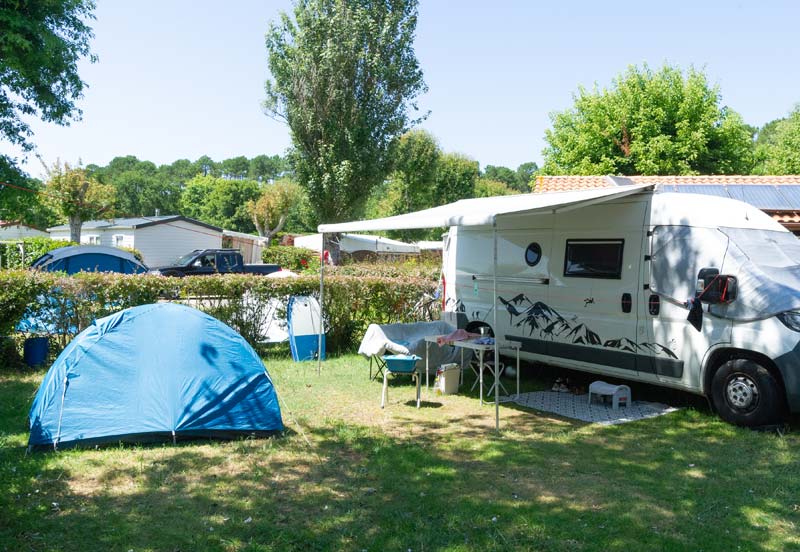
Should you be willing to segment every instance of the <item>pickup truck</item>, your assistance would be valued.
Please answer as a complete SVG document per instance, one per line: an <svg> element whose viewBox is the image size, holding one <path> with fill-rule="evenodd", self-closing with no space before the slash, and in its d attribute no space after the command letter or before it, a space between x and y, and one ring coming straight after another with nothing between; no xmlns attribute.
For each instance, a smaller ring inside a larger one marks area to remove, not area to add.
<svg viewBox="0 0 800 552"><path fill-rule="evenodd" d="M172 265L154 268L148 273L179 277L199 275L226 274L231 273L242 273L264 275L270 274L281 270L280 265L270 264L244 264L241 253L235 249L206 249L204 250L195 250L181 257Z"/></svg>

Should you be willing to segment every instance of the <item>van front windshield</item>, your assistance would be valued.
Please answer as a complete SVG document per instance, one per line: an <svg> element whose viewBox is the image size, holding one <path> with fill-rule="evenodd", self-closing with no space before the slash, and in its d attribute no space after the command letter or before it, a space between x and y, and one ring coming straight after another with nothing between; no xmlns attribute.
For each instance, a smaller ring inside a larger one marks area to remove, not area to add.
<svg viewBox="0 0 800 552"><path fill-rule="evenodd" d="M197 251L186 254L178 258L175 262L175 266L184 266L189 264L189 262L197 256Z"/></svg>
<svg viewBox="0 0 800 552"><path fill-rule="evenodd" d="M751 262L763 267L783 268L800 265L800 240L790 232L750 229L730 228L724 227L720 229L748 258Z"/></svg>

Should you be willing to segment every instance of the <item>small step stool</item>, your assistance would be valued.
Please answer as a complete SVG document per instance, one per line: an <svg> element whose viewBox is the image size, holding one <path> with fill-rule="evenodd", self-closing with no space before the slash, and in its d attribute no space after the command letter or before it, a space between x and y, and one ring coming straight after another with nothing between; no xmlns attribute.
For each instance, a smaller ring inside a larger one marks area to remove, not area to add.
<svg viewBox="0 0 800 552"><path fill-rule="evenodd" d="M614 385L601 381L596 381L590 384L588 393L590 406L592 402L592 395L599 395L601 398L605 396L611 397L612 403L612 409L617 410L621 404L628 408L632 401L632 396L630 388L626 385Z"/></svg>

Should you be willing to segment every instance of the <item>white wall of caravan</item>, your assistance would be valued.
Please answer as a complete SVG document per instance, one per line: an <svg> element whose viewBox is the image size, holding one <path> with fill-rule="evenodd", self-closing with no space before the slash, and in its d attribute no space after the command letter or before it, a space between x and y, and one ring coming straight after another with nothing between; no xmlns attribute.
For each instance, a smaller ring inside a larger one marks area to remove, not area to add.
<svg viewBox="0 0 800 552"><path fill-rule="evenodd" d="M151 267L163 266L172 263L180 256L196 249L220 248L222 244L222 233L184 221L177 220L136 229L134 247L142 253L145 263Z"/></svg>
<svg viewBox="0 0 800 552"><path fill-rule="evenodd" d="M8 225L0 227L0 241L9 240L17 240L26 238L41 237L48 237L48 233L41 230L20 224L16 224L12 225Z"/></svg>

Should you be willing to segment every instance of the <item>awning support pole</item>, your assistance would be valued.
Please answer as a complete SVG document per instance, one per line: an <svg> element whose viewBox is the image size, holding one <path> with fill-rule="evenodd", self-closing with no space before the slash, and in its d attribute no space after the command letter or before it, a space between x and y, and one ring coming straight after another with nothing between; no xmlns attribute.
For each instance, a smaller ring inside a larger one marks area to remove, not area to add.
<svg viewBox="0 0 800 552"><path fill-rule="evenodd" d="M320 295L319 299L320 309L320 322L318 340L318 347L317 354L318 360L317 373L318 377L321 373L322 351L322 343L324 327L324 288L325 244L325 234L321 233L320 266Z"/></svg>
<svg viewBox="0 0 800 552"><path fill-rule="evenodd" d="M494 346L494 372L495 380L494 385L495 393L496 431L499 431L499 340L497 320L497 266L498 254L497 231L496 217L493 222L493 314Z"/></svg>

